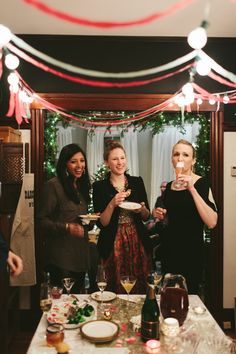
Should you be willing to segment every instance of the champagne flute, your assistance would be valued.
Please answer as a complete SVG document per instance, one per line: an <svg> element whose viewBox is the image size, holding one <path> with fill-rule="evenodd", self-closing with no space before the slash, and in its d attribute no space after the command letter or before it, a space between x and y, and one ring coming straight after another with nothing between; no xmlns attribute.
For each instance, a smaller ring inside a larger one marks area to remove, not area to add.
<svg viewBox="0 0 236 354"><path fill-rule="evenodd" d="M174 181L174 186L176 189L180 189L183 185L183 183L177 180L178 176L178 175L183 173L184 166L184 162L182 161L178 161L175 167L176 181Z"/></svg>
<svg viewBox="0 0 236 354"><path fill-rule="evenodd" d="M65 288L67 292L68 300L70 296L70 291L73 286L75 282L75 279L70 277L67 277L62 279L62 283Z"/></svg>
<svg viewBox="0 0 236 354"><path fill-rule="evenodd" d="M44 314L45 314L51 309L52 305L52 300L51 296L50 287L47 283L42 283L40 287L40 307Z"/></svg>
<svg viewBox="0 0 236 354"><path fill-rule="evenodd" d="M107 285L107 278L104 266L103 265L99 265L97 271L96 279L97 285L100 291L101 307L103 306L103 293Z"/></svg>
<svg viewBox="0 0 236 354"><path fill-rule="evenodd" d="M121 284L125 290L127 294L127 300L129 304L129 295L135 284L137 280L137 278L135 276L131 275L124 275L122 276L121 276L120 280Z"/></svg>

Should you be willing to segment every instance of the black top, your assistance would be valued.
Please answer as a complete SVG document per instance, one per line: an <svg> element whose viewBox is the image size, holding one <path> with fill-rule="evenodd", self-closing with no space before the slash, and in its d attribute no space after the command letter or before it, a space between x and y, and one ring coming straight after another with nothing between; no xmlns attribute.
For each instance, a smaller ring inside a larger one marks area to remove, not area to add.
<svg viewBox="0 0 236 354"><path fill-rule="evenodd" d="M104 227L99 221L98 225L101 230L97 246L99 253L102 258L107 259L112 251L114 242L116 236L118 225L118 221L121 209L118 207L116 207L111 217L110 223ZM110 182L110 173L107 178L101 181L98 181L93 184L93 194L94 212L103 212L111 200L115 195L117 191ZM132 202L137 202L139 203L144 202L147 208L149 209L149 205L145 188L143 181L141 177L136 177L126 174L127 179L128 183L127 189L131 189L131 195L125 200ZM149 251L151 247L150 240L146 229L142 221L140 213L133 213L133 217L137 228L138 234L146 250Z"/></svg>
<svg viewBox="0 0 236 354"><path fill-rule="evenodd" d="M198 212L191 194L187 189L178 191L171 189L171 181L167 186L163 196L164 205L167 210L168 224L163 228L161 240L162 246L162 265L165 273L179 273L185 276L191 282L194 278L197 282L201 278L203 262L203 244L204 246L203 232L204 224ZM210 189L206 178L200 178L195 182L194 186L205 202L214 210L216 210L214 203L209 200L209 193Z"/></svg>

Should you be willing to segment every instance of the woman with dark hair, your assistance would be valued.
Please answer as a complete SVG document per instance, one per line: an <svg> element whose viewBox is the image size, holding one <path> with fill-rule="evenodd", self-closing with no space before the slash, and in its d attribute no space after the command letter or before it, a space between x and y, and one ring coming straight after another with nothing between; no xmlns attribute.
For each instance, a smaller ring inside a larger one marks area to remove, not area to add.
<svg viewBox="0 0 236 354"><path fill-rule="evenodd" d="M104 161L111 171L104 180L93 183L93 199L95 212L100 212L99 228L101 229L98 241L98 251L105 267L108 279L108 289L119 293L124 291L120 283L121 275L132 275L136 277L137 281L134 288L134 293L144 293L146 290L146 278L152 267L150 240L143 222L147 220L150 214L145 187L142 178L131 176L126 173L127 167L127 163L125 151L122 145L116 141L107 145L104 155ZM141 203L136 210L127 210L118 206L125 200L132 202Z"/></svg>
<svg viewBox="0 0 236 354"><path fill-rule="evenodd" d="M157 224L157 230L161 228L161 260L163 274L167 273L182 274L186 279L188 289L189 293L198 293L200 284L202 279L204 247L203 230L204 224L211 228L215 228L217 221L217 213L216 208L209 184L206 178L202 177L194 172L194 166L196 162L196 152L192 144L185 140L181 139L173 146L172 153L172 163L174 168L178 167L178 164L181 165L182 171L178 171L176 181L172 181L168 183L162 196L163 204L160 206L156 205L153 211L153 216L158 220ZM160 221L164 220L167 215L167 222L162 229Z"/></svg>
<svg viewBox="0 0 236 354"><path fill-rule="evenodd" d="M62 286L61 280L66 277L73 277L76 281L73 290L75 292L80 292L84 285L85 274L90 268L89 246L87 228L83 226L78 217L81 214L86 214L89 201L89 197L90 183L85 154L78 144L70 144L63 147L59 157L56 170L58 175L46 182L38 217L40 229L44 235L45 245L45 255L46 265L45 270L50 273L52 284Z"/></svg>

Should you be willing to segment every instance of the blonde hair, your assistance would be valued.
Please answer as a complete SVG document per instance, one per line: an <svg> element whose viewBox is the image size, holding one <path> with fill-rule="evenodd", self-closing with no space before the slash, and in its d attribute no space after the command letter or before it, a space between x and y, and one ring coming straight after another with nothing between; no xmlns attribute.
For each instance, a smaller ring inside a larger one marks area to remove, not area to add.
<svg viewBox="0 0 236 354"><path fill-rule="evenodd" d="M117 148L122 149L124 153L125 154L126 154L125 151L124 147L117 141L113 140L109 141L106 145L104 153L104 161L108 161L109 156L112 150L116 149Z"/></svg>
<svg viewBox="0 0 236 354"><path fill-rule="evenodd" d="M173 146L172 151L172 155L175 148L178 144L183 144L191 147L192 149L193 155L193 159L196 159L196 150L192 144L188 141L184 139L181 139Z"/></svg>

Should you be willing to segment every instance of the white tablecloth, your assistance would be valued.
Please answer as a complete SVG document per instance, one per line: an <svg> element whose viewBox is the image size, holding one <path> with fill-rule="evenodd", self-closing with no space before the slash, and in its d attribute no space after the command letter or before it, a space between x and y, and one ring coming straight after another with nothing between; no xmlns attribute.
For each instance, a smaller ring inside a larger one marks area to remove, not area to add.
<svg viewBox="0 0 236 354"><path fill-rule="evenodd" d="M64 341L70 345L70 354L125 354L132 353L136 354L135 348L130 345L122 348L106 347L99 348L95 346L96 345L84 339L80 336L78 328L73 330L65 330L65 336ZM227 340L227 339L224 333L218 325L208 310L202 315L196 315L192 309L195 306L205 306L197 295L189 295L190 309L186 320L184 324L185 328L185 333L192 331L192 327L199 324L199 328L204 331L208 331L210 337L210 333L214 338L218 338ZM45 338L47 322L45 314L41 319L28 349L27 354L55 354L56 352L55 348L51 348L46 346ZM201 348L194 352L197 354L217 354L213 351L209 351L207 352L205 347L199 348ZM141 302L143 296L137 295L130 295L131 302ZM81 300L89 298L89 295L77 295ZM97 304L95 301L91 301L96 310L97 310ZM120 298L127 299L127 295L119 295ZM137 314L137 316L140 312L140 309L139 309ZM144 347L141 352L145 352ZM189 353L182 353L185 354L191 354Z"/></svg>

